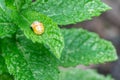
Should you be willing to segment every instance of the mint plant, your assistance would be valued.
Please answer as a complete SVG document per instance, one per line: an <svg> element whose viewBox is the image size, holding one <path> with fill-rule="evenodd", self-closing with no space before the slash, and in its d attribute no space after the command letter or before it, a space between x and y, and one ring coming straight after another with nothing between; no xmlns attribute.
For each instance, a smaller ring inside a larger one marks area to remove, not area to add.
<svg viewBox="0 0 120 80"><path fill-rule="evenodd" d="M98 16L103 12L107 10L112 9L111 8L99 0L34 0L36 1L28 0L0 0L0 80L55 80L86 80L86 75L90 74L91 75L92 74L91 78L90 75L87 80L112 80L112 78L110 77L106 77L99 75L94 71L90 70L91 71L85 71L77 69L74 69L74 68L69 71L64 71L58 68L59 66L68 67L72 67L76 66L80 64L88 65L93 64L97 64L115 60L117 59L116 51L114 47L111 42L102 39L96 34L83 29L62 29L57 25L65 25L72 24L86 20L90 20L93 16ZM33 30L31 29L31 25L34 21L38 21L44 25L45 31L40 35L35 34Z"/></svg>

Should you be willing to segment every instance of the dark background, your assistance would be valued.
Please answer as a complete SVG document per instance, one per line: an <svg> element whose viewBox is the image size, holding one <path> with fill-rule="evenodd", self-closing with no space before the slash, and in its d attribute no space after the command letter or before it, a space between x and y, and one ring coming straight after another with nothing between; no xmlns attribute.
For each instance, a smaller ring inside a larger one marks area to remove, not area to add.
<svg viewBox="0 0 120 80"><path fill-rule="evenodd" d="M83 28L88 30L99 34L101 38L108 39L106 40L112 41L113 44L116 48L118 56L120 57L120 0L101 0L113 8L111 9L113 10L110 10L104 13L100 16L99 17L95 17L91 20L89 21L85 21L81 23L78 23L74 25L69 25L66 27L72 28L70 27L75 27L77 28L81 26ZM94 65L94 69L95 68L97 69L99 73L104 74L104 75L111 74L114 79L116 80L120 80L120 58L119 60L112 62L106 63L104 64Z"/></svg>

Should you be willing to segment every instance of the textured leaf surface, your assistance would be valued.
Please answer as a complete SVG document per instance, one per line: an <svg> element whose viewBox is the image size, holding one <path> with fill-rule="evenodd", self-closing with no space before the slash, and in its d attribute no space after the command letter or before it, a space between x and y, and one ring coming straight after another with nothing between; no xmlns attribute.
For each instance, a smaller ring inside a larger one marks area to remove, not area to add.
<svg viewBox="0 0 120 80"><path fill-rule="evenodd" d="M31 11L24 11L19 18L19 20L16 20L16 24L19 24L20 29L24 32L25 36L30 39L34 42L42 43L48 46L53 53L57 58L60 58L62 50L63 50L64 44L63 35L62 37L61 32L58 26L49 18L44 15ZM40 35L35 34L31 28L31 24L35 21L38 21L42 23L43 23L43 25L45 29L44 33Z"/></svg>
<svg viewBox="0 0 120 80"><path fill-rule="evenodd" d="M14 24L13 23L10 18L7 14L9 13L7 12L6 14L4 3L2 3L4 4L0 3L0 37L4 37L9 36L14 33L15 33L16 29L16 25ZM1 0L0 2L2 2Z"/></svg>
<svg viewBox="0 0 120 80"><path fill-rule="evenodd" d="M57 60L54 56L53 57L50 53L44 46L36 43L37 44L34 44L30 41L24 37L21 37L21 35L19 36L17 36L17 41L16 45L15 43L11 43L9 42L14 42L14 40L9 40L7 39L2 42L2 48L4 55L5 61L7 65L8 69L10 73L10 74L14 75L15 79L16 80L58 80L58 70L56 66L57 66L57 61L55 60ZM8 44L7 46L5 45Z"/></svg>
<svg viewBox="0 0 120 80"><path fill-rule="evenodd" d="M109 76L105 77L105 76L98 74L96 71L92 70L89 69L89 70L73 69L73 68L70 70L61 70L60 75L60 80L114 80Z"/></svg>
<svg viewBox="0 0 120 80"><path fill-rule="evenodd" d="M74 23L83 21L89 19L90 19L94 16L97 16L101 14L101 12L105 11L111 8L109 7L105 4L100 1L102 0L48 0L48 1L41 4L39 1L42 1L40 0L37 1L39 2L34 3L34 5L29 8L32 8L34 10L47 15L50 17L56 22L60 25L65 25Z"/></svg>
<svg viewBox="0 0 120 80"><path fill-rule="evenodd" d="M61 63L62 66L75 66L79 64L83 64L87 65L90 64L103 63L107 61L107 62L109 61L116 60L117 58L116 51L112 44L111 43L111 42L98 38L100 37L94 33L86 31L87 30L79 29L63 29L63 31L62 31L64 36L65 42L65 47L63 51L63 53L61 59L62 60Z"/></svg>

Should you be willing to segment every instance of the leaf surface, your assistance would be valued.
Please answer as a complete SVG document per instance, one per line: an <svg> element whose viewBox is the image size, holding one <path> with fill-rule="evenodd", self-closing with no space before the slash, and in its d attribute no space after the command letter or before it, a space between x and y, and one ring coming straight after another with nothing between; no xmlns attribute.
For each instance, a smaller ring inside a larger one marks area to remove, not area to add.
<svg viewBox="0 0 120 80"><path fill-rule="evenodd" d="M31 9L34 10L46 15L47 15L53 19L57 24L62 25L72 24L77 22L81 22L85 20L88 20L95 16L99 16L101 13L102 12L103 12L110 9L111 8L102 2L100 1L102 0L47 0L47 2L45 2L41 3L41 0L37 0L35 4L34 2L33 5L29 8L33 8Z"/></svg>
<svg viewBox="0 0 120 80"><path fill-rule="evenodd" d="M4 0L1 0L0 3L0 37L12 36L11 35L16 32L16 26L12 21L9 15L7 15L8 13L6 9L5 4L3 1Z"/></svg>
<svg viewBox="0 0 120 80"><path fill-rule="evenodd" d="M115 60L117 59L116 51L114 47L111 42L105 40L100 38L99 36L94 33L86 31L87 30L81 29L63 29L62 31L64 36L65 42L65 47L63 51L61 59L61 64L59 65L66 66L75 66L79 64L86 64L84 65L95 64L102 63Z"/></svg>
<svg viewBox="0 0 120 80"><path fill-rule="evenodd" d="M8 69L11 75L12 74L15 78L15 80L58 80L58 70L56 66L57 66L57 60L54 56L53 57L50 53L41 43L41 45L36 43L37 44L32 43L31 41L20 35L17 35L17 43L9 43L10 41L14 42L14 38L13 40L4 39L4 41L2 43L2 50L4 54L3 55L5 59L5 61L7 65ZM5 45L8 44L7 46Z"/></svg>
<svg viewBox="0 0 120 80"><path fill-rule="evenodd" d="M27 38L32 40L34 42L42 43L48 46L49 47L51 52L53 52L54 55L59 59L61 55L62 49L63 51L64 43L63 37L59 28L52 20L44 15L41 14L36 12L30 11L24 11L22 15L21 13L19 16L20 17L16 16L19 17L14 20L16 21L16 25L17 23L19 27L24 33ZM43 34L39 35L35 34L33 30L31 29L31 25L34 21L38 21L43 24L44 28L45 29ZM19 18L19 20L16 20L17 19Z"/></svg>

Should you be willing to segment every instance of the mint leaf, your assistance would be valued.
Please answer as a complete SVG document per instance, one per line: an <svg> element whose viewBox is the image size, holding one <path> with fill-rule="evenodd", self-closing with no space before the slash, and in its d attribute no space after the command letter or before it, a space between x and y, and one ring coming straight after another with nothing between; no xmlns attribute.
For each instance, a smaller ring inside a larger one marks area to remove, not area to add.
<svg viewBox="0 0 120 80"><path fill-rule="evenodd" d="M49 18L44 15L41 14L33 11L23 10L23 11L19 13L18 11L14 10L8 8L6 11L2 11L1 9L1 15L0 13L1 18L0 19L1 19L1 23L0 26L3 26L1 27L0 28L0 35L1 37L5 37L10 35L16 31L16 28L15 28L17 24L19 26L22 31L23 31L27 38L31 39L34 42L42 43L45 44L46 47L46 44L57 58L60 58L62 50L63 50L64 45L63 38L61 34L60 30L56 23L55 23ZM45 27L45 31L43 35L36 35L31 28L31 24L35 21L41 21L39 22L43 23L44 27ZM6 1L6 4L12 3L10 1ZM16 3L18 2L15 2L19 0L15 0L15 1L14 5ZM24 5L26 3L27 5L27 3L23 1ZM22 1L18 1L21 3L22 5ZM11 22L14 22L16 25L15 25ZM5 13L7 14L2 14ZM10 15L10 19L9 17Z"/></svg>
<svg viewBox="0 0 120 80"><path fill-rule="evenodd" d="M0 3L0 37L4 38L2 37L11 36L11 35L16 32L16 28L17 28L16 25L12 22L11 18L7 15L8 14L8 12L6 12L6 9L5 6L3 5L4 3L2 4L2 3ZM1 2L1 1L0 1Z"/></svg>
<svg viewBox="0 0 120 80"><path fill-rule="evenodd" d="M58 75L57 62L55 57L51 55L49 51L41 44L36 43L36 44L31 42L31 41L27 39L21 35L17 35L17 43L9 43L11 42L15 42L15 40L7 39L1 40L3 41L2 44L2 50L4 54L3 55L5 59L8 69L10 73L10 74L14 75L15 79L16 80L58 80ZM7 47L6 45L7 43Z"/></svg>
<svg viewBox="0 0 120 80"><path fill-rule="evenodd" d="M117 59L116 51L114 47L111 43L111 42L101 39L100 38L99 36L94 33L86 31L87 30L79 29L63 29L62 31L64 36L65 42L65 47L63 51L61 59L61 64L59 65L66 66L75 66L79 64L84 64L86 65L91 64L95 64L102 63L115 60Z"/></svg>
<svg viewBox="0 0 120 80"><path fill-rule="evenodd" d="M61 70L60 75L60 80L114 80L109 76L106 77L100 74L99 74L94 70L89 70L91 69L86 70L78 69L71 68L70 70Z"/></svg>
<svg viewBox="0 0 120 80"><path fill-rule="evenodd" d="M102 14L100 13L105 11L111 8L102 2L100 1L102 0L48 0L47 2L41 3L41 0L39 0L39 1L33 4L30 8L32 8L32 10L34 10L46 15L47 15L53 19L57 24L62 25L72 24L77 22L81 22L85 20L88 20L95 16L100 16L98 15Z"/></svg>
<svg viewBox="0 0 120 80"><path fill-rule="evenodd" d="M19 27L24 33L26 37L30 39L34 42L42 43L48 46L53 53L57 58L60 58L62 50L63 50L64 44L63 35L62 37L61 32L58 26L49 18L44 15L40 14L36 12L30 11L23 11L23 13L19 14L15 20ZM43 23L45 30L43 34L39 35L35 34L31 28L31 24L35 21L38 21L42 23Z"/></svg>

